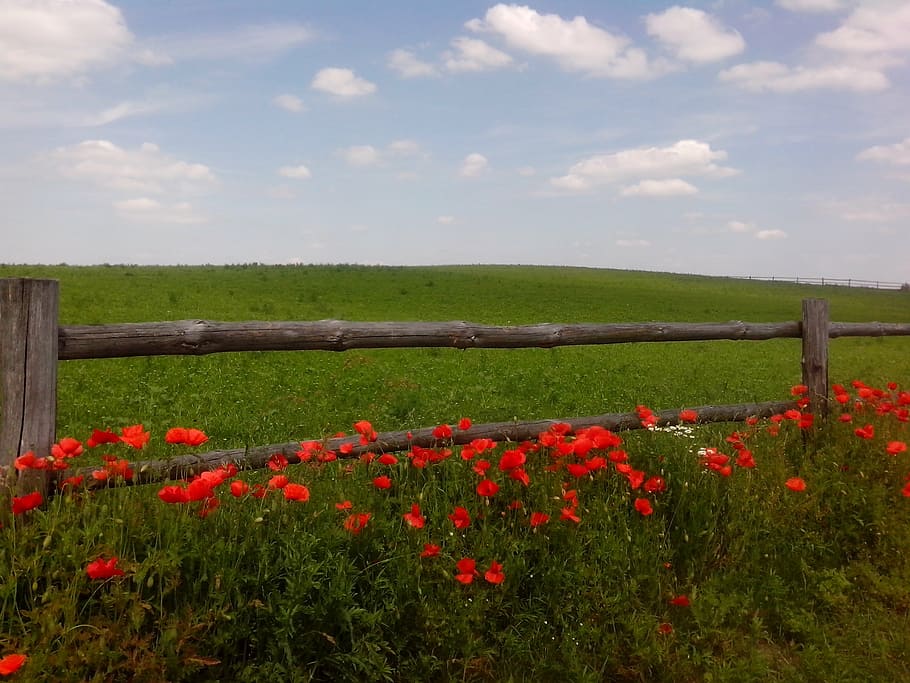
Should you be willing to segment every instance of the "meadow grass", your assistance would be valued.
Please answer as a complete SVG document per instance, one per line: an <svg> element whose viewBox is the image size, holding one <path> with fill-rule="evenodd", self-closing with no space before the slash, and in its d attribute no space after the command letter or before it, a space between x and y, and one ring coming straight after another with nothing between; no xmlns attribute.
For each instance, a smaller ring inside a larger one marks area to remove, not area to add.
<svg viewBox="0 0 910 683"><path fill-rule="evenodd" d="M0 652L29 655L16 680L591 680L900 680L910 678L910 525L904 486L908 453L886 454L886 444L907 441L907 425L881 405L899 402L900 388L861 398L848 381L857 377L875 386L908 381L910 362L907 339L833 340L830 376L849 386L855 425L836 421L804 431L786 419L775 437L767 424L697 426L690 435L642 431L621 434L631 468L665 481L666 491L646 493L608 462L576 477L566 466L608 456L608 447L556 459L553 446L526 446L528 487L497 466L509 443L466 461L458 451L420 469L402 453L397 464L340 461L292 465L282 473L309 488L309 502L289 501L275 488L261 499L216 488L219 509L200 519L200 503L167 505L157 498L158 486L60 495L1 530ZM105 449L121 457L166 457L192 449L163 443L164 430L175 425L202 427L211 437L201 450L322 437L367 418L381 431L456 422L568 417L615 411L782 399L800 378L798 339L492 351L434 349L393 351L222 354L210 356L61 362L58 435L85 439L93 429L143 423L153 438L140 455L121 443ZM216 320L467 320L484 323L795 320L806 296L827 297L834 321L907 321L910 298L905 294L585 269L485 267L406 268L326 267L83 268L0 267L0 276L59 277L63 324L202 318ZM716 448L737 458L728 437L736 429L758 466L733 466L729 477L706 468L698 448ZM93 582L85 567L98 557L117 557L125 576ZM487 476L501 487L492 499L478 496L476 462L484 457L492 463ZM455 580L457 560L475 558L479 574L469 586ZM472 525L459 531L448 517L458 505L468 508ZM483 577L493 560L503 564L504 582L491 585ZM411 529L402 516L417 503L427 526ZM371 514L360 534L344 528L350 514ZM275 471L233 477L267 486ZM854 428L873 423L874 439L858 438ZM801 493L783 485L797 475L808 485ZM437 557L420 558L426 543L441 546ZM654 506L645 517L633 505L641 497ZM549 514L549 522L532 528L532 512ZM373 485L380 474L392 478L389 490ZM690 606L672 605L670 599L686 595ZM581 522L560 518L568 507Z"/></svg>

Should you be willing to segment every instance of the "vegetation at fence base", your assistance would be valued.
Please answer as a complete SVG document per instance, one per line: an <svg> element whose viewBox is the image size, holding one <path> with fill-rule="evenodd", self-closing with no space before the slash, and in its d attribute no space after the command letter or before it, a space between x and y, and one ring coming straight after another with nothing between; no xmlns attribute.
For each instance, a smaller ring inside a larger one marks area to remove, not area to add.
<svg viewBox="0 0 910 683"><path fill-rule="evenodd" d="M44 508L23 505L0 536L0 603L0 655L25 654L15 680L354 680L907 680L910 663L910 459L907 444L910 394L894 384L879 389L857 382L835 389L835 417L823 427L799 411L728 427L693 425L617 435L597 429L571 435L558 425L531 442L450 447L450 434L467 424L439 425L437 447L351 460L326 452L317 441L300 445L304 463L289 466L277 456L266 473L223 471L189 482L90 493L75 485ZM107 476L128 475L121 458L146 444L146 431L135 427L92 439L109 452ZM204 436L185 431L147 436L185 450ZM86 434L58 442L57 456L75 463ZM375 426L362 420L353 429L369 441ZM637 407L644 422L651 411Z"/></svg>

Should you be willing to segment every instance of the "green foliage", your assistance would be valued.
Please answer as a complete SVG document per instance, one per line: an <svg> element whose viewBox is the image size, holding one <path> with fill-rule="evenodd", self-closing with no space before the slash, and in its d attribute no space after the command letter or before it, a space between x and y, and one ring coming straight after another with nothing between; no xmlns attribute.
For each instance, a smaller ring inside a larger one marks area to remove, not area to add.
<svg viewBox="0 0 910 683"><path fill-rule="evenodd" d="M420 469L401 453L398 464L339 461L293 465L283 473L311 490L309 502L286 501L280 492L234 498L223 484L215 490L221 506L201 519L199 503L166 505L152 486L63 494L0 530L0 656L19 651L30 657L13 681L108 681L713 680L910 680L910 513L903 492L910 454L886 455L887 442L907 440L907 425L869 401L853 425L833 420L807 433L786 419L775 437L766 424L694 427L691 435L658 431L622 434L631 468L664 478L667 491L647 494L610 466L575 479L546 448L528 451L529 487L511 479L496 466L507 444L467 462L458 453ZM470 416L476 421L592 414L647 404L655 408L775 399L800 377L797 340L754 343L677 344L482 352L433 349L398 352L231 354L207 357L131 359L61 363L60 434L86 438L90 429L143 422L154 436L141 457L172 457L189 449L164 443L163 432L172 425L201 426L212 438L202 449L319 437L369 417L380 430L423 426ZM797 319L801 296L826 295L836 320L905 320L907 304L896 294L575 269L480 267L417 269L343 267L121 268L59 269L0 268L0 275L54 276L62 279L62 314L67 324L184 318L241 319L463 319L493 323L671 320ZM833 341L832 377L862 376L871 383L910 377L906 339ZM712 448L736 456L727 438L734 428L757 461L754 470L734 465L729 478L705 468L697 449ZM485 457L501 490L489 500L477 495L473 464ZM85 568L98 557L116 557L125 576L92 581ZM475 558L479 574L469 586L454 579L460 558ZM568 490L578 491L578 524L560 519ZM471 526L458 531L448 517L456 505L469 508ZM424 529L410 528L402 518L416 502L427 520ZM344 528L345 518L361 511L372 515L356 536ZM493 561L502 562L505 581L495 586L482 576ZM246 473L237 478L266 486L273 472ZM859 439L852 430L868 422L876 427L874 440ZM806 481L806 491L790 491L783 482L797 475ZM392 477L392 488L379 491L371 481L381 473ZM633 507L640 496L654 504L647 517ZM426 542L441 546L440 556L420 558ZM531 513L548 513L548 523L531 528ZM669 603L685 594L691 607Z"/></svg>

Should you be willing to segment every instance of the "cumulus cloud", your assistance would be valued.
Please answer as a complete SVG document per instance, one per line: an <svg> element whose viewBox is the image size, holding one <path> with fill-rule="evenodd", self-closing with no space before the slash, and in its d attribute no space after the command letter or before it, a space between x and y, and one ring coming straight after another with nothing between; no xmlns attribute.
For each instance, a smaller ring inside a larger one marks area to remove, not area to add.
<svg viewBox="0 0 910 683"><path fill-rule="evenodd" d="M308 167L304 165L298 165L296 166L285 166L280 168L278 172L281 176L294 179L308 179L312 177L312 174Z"/></svg>
<svg viewBox="0 0 910 683"><path fill-rule="evenodd" d="M711 149L710 144L696 140L681 140L667 147L655 147L632 149L590 157L571 166L567 175L551 179L552 186L565 190L586 190L597 186L638 179L645 181L674 180L680 182L643 185L639 192L644 194L645 188L683 190L679 176L727 177L739 173L735 169L717 165L728 157L725 151Z"/></svg>
<svg viewBox="0 0 910 683"><path fill-rule="evenodd" d="M891 145L874 146L861 151L857 156L858 160L882 162L900 166L910 165L910 136L902 141Z"/></svg>
<svg viewBox="0 0 910 683"><path fill-rule="evenodd" d="M620 239L615 242L616 246L627 248L646 248L651 246L651 242L643 239Z"/></svg>
<svg viewBox="0 0 910 683"><path fill-rule="evenodd" d="M567 20L555 14L541 14L526 6L498 4L488 9L483 19L473 19L465 24L470 31L488 33L502 39L509 47L554 60L565 70L582 72L597 76L628 79L648 78L665 72L669 67L662 63L652 63L642 49L634 47L630 39L590 24L583 15Z"/></svg>
<svg viewBox="0 0 910 683"><path fill-rule="evenodd" d="M116 65L126 54L134 40L119 9L101 0L4 0L0 13L0 81L48 82L81 75L93 69Z"/></svg>
<svg viewBox="0 0 910 683"><path fill-rule="evenodd" d="M351 69L331 67L322 69L316 74L311 83L311 88L342 98L352 98L373 94L377 89L377 85L357 76Z"/></svg>
<svg viewBox="0 0 910 683"><path fill-rule="evenodd" d="M795 12L818 13L831 12L835 12L844 8L845 4L842 0L775 0L776 5L787 10Z"/></svg>
<svg viewBox="0 0 910 683"><path fill-rule="evenodd" d="M760 230L754 233L755 238L761 240L775 240L784 239L788 236L785 231L777 229L772 229L768 230Z"/></svg>
<svg viewBox="0 0 910 683"><path fill-rule="evenodd" d="M436 222L440 224L446 225L450 225L455 223L455 217L450 215L442 215L437 217Z"/></svg>
<svg viewBox="0 0 910 683"><path fill-rule="evenodd" d="M784 93L821 89L860 92L873 92L887 89L890 84L888 79L880 70L860 66L840 65L813 67L791 67L778 62L760 61L735 66L720 72L718 79L753 92L762 92L766 91Z"/></svg>
<svg viewBox="0 0 910 683"><path fill-rule="evenodd" d="M147 193L182 192L195 192L212 187L217 182L214 173L205 165L178 160L162 152L157 145L146 143L134 149L122 148L107 140L88 140L75 145L59 148L49 155L48 159L58 172L68 178L85 181L110 189Z"/></svg>
<svg viewBox="0 0 910 683"><path fill-rule="evenodd" d="M179 202L171 204L167 204L151 198L141 197L114 202L113 205L120 215L126 219L150 223L191 224L203 223L208 219L195 211L189 202Z"/></svg>
<svg viewBox="0 0 910 683"><path fill-rule="evenodd" d="M412 78L431 77L438 76L439 72L436 66L431 63L420 60L412 51L404 49L396 49L389 53L386 63L388 67L399 74L402 78Z"/></svg>
<svg viewBox="0 0 910 683"><path fill-rule="evenodd" d="M674 6L659 14L649 14L645 19L647 32L661 43L679 59L690 62L703 63L718 61L740 53L745 49L745 42L738 31L725 27L714 17L703 11L686 7Z"/></svg>
<svg viewBox="0 0 910 683"><path fill-rule="evenodd" d="M693 195L698 193L698 189L689 183L681 179L675 178L663 180L643 180L634 185L625 187L620 192L624 196L657 197L673 197Z"/></svg>
<svg viewBox="0 0 910 683"><path fill-rule="evenodd" d="M486 171L488 167L488 161L486 157L478 153L471 153L464 158L459 172L462 177L477 177Z"/></svg>
<svg viewBox="0 0 910 683"><path fill-rule="evenodd" d="M744 233L752 231L754 228L753 224L735 220L730 220L726 225L728 231L735 233Z"/></svg>
<svg viewBox="0 0 910 683"><path fill-rule="evenodd" d="M362 167L378 164L380 160L380 155L379 150L370 145L355 145L339 150L339 153L349 166Z"/></svg>
<svg viewBox="0 0 910 683"><path fill-rule="evenodd" d="M465 37L458 37L451 41L453 50L444 54L444 63L446 70L453 73L468 72L476 72L497 69L511 65L513 61L509 55L489 45L481 40Z"/></svg>
<svg viewBox="0 0 910 683"><path fill-rule="evenodd" d="M862 54L910 51L910 2L885 2L883 3L867 3L856 8L838 28L830 32L820 34L816 39L816 44L829 49L847 53Z"/></svg>
<svg viewBox="0 0 910 683"><path fill-rule="evenodd" d="M274 105L293 113L299 113L307 110L303 101L297 96L290 94L281 94L272 99Z"/></svg>

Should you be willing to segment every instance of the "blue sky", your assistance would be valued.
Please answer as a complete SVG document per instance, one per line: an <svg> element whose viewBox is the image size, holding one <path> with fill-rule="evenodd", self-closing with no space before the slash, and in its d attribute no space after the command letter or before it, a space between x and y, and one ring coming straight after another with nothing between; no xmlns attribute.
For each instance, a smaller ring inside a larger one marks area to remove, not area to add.
<svg viewBox="0 0 910 683"><path fill-rule="evenodd" d="M893 0L772 0L765 2L539 2L529 5L472 2L369 2L0 0L0 263L377 263L390 264L517 263L573 265L727 275L848 277L910 282L910 2Z"/></svg>

